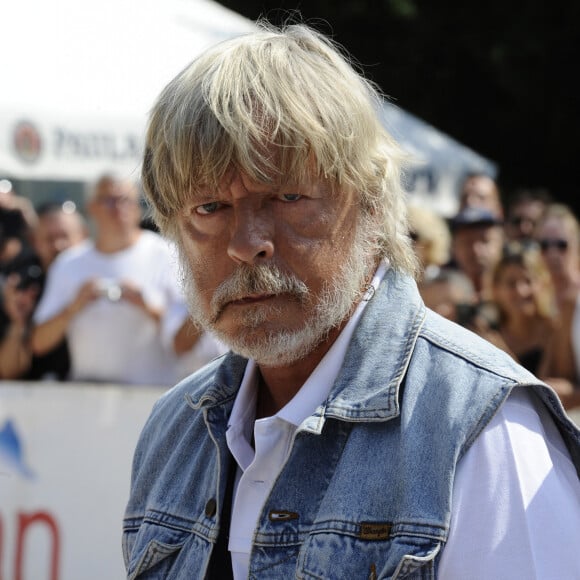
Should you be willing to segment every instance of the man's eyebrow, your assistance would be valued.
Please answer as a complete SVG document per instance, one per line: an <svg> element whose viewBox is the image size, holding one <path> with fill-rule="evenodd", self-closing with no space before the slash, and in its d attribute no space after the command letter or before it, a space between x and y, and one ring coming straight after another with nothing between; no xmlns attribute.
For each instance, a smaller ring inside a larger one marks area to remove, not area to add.
<svg viewBox="0 0 580 580"><path fill-rule="evenodd" d="M188 204L193 204L203 202L210 199L215 199L222 198L225 196L216 188L203 188L197 189L191 193L188 199Z"/></svg>

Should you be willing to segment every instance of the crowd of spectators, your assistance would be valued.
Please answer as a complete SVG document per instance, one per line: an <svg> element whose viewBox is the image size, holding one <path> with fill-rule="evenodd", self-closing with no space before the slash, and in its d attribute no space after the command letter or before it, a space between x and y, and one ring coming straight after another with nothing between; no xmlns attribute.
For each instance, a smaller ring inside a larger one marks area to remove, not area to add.
<svg viewBox="0 0 580 580"><path fill-rule="evenodd" d="M7 192L0 200L0 279L2 294L0 313L0 379L23 380L73 380L77 382L170 386L226 350L214 337L199 331L189 320L179 281L179 267L175 248L144 221L139 189L135 183L112 175L103 175L91 187L83 214L72 202L46 204L37 208L26 207L26 217L15 192Z"/></svg>
<svg viewBox="0 0 580 580"><path fill-rule="evenodd" d="M200 332L190 320L179 282L179 268L175 250L143 215L137 184L104 174L93 186L83 213L72 202L48 203L36 208L9 188L7 179L0 182L0 379L35 380L47 379L136 384L172 385L226 350L213 336ZM410 234L422 268L418 289L428 307L490 340L556 389L566 407L580 406L580 225L571 208L554 200L545 189L522 189L514 192L504 203L497 182L488 175L474 174L465 177L458 195L458 212L450 219L409 201Z"/></svg>
<svg viewBox="0 0 580 580"><path fill-rule="evenodd" d="M431 210L411 207L411 235L423 265L419 288L426 305L442 315L474 331L507 352L523 366L551 385L558 392L565 408L580 407L580 226L571 208L553 199L545 189L518 189L503 203L497 181L486 175L468 175L460 188L458 212L450 219L444 219ZM425 247L438 247L437 256L449 255L444 263L433 254L425 254Z"/></svg>

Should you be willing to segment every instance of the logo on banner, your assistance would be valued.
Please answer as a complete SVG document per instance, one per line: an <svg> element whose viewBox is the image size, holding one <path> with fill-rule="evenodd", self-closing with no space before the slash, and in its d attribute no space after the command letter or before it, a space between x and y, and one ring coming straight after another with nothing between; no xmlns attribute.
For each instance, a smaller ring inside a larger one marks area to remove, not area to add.
<svg viewBox="0 0 580 580"><path fill-rule="evenodd" d="M34 124L28 121L21 121L14 127L13 138L13 143L14 149L18 157L23 161L27 163L35 163L41 155L42 151L42 139L40 133Z"/></svg>
<svg viewBox="0 0 580 580"><path fill-rule="evenodd" d="M2 475L2 464L10 468L10 470L17 473L27 479L34 479L34 473L28 466L24 455L24 449L19 435L15 427L14 423L11 419L7 419L5 423L0 430L0 475Z"/></svg>

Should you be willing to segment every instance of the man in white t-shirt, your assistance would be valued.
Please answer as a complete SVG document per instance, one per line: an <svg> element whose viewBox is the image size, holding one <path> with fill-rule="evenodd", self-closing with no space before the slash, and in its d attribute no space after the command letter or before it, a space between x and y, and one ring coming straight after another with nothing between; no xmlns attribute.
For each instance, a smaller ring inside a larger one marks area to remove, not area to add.
<svg viewBox="0 0 580 580"><path fill-rule="evenodd" d="M95 238L61 254L50 268L45 291L34 316L35 326L32 337L33 352L40 354L49 350L66 335L71 355L71 376L73 380L170 386L175 380L173 354L161 342L161 322L167 309L179 292L173 256L169 243L157 233L139 228L141 213L138 190L134 183L107 175L98 179L88 203L88 212L95 225Z"/></svg>
<svg viewBox="0 0 580 580"><path fill-rule="evenodd" d="M404 154L383 127L376 107L381 99L329 40L304 25L276 29L267 27L210 48L167 85L153 108L147 135L142 181L161 231L176 241L184 266L190 310L195 319L233 349L161 396L145 426L135 452L130 495L124 518L123 550L128 577L164 579L398 578L402 579L489 580L580 578L580 564L575 547L580 541L580 433L565 414L555 393L506 354L472 333L426 309L413 279L417 266L409 235L401 177Z"/></svg>

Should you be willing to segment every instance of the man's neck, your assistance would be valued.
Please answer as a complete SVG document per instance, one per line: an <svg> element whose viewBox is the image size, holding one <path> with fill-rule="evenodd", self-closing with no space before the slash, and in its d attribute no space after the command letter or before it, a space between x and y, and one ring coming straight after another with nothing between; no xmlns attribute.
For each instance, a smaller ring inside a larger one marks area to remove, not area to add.
<svg viewBox="0 0 580 580"><path fill-rule="evenodd" d="M258 397L256 418L260 418L274 415L281 409L296 395L323 358L337 338L348 320L348 318L338 327L330 331L329 336L310 353L293 364L279 367L266 367L258 365L258 369L260 374L258 384Z"/></svg>

